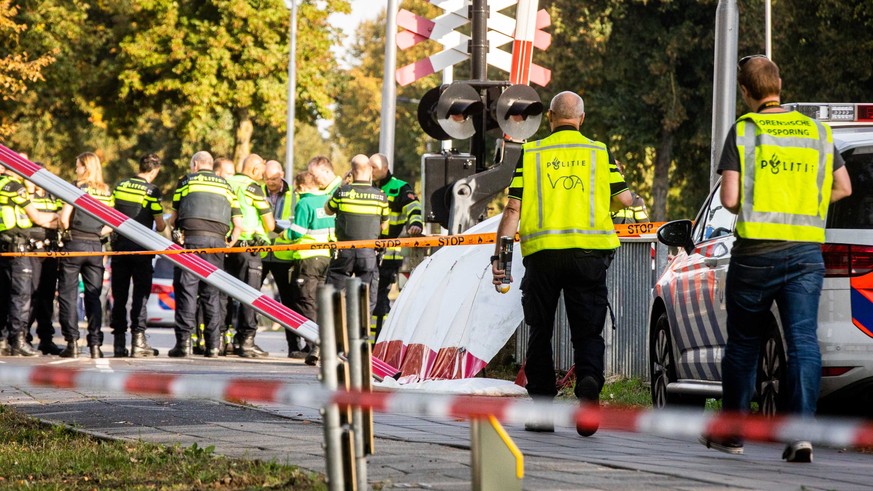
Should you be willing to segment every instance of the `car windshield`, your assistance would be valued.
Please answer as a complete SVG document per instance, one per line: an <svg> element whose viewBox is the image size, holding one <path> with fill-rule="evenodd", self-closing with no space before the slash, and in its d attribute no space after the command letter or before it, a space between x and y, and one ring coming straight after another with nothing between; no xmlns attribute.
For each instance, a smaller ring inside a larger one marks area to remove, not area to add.
<svg viewBox="0 0 873 491"><path fill-rule="evenodd" d="M156 261L154 267L154 273L153 277L156 278L173 279L174 264L170 261L162 257L158 257Z"/></svg>
<svg viewBox="0 0 873 491"><path fill-rule="evenodd" d="M852 185L852 195L833 204L828 214L827 227L834 229L873 229L873 146L865 146L852 149L843 154Z"/></svg>

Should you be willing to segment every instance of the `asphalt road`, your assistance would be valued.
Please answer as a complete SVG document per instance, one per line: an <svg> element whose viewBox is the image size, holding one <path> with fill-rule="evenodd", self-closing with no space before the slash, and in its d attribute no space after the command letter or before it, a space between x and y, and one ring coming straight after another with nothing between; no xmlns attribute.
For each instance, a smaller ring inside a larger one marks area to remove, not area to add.
<svg viewBox="0 0 873 491"><path fill-rule="evenodd" d="M692 440L602 430L590 438L579 437L573 428L559 428L552 434L526 432L519 426L505 428L525 456L524 489L663 489L708 490L724 489L847 490L873 489L873 455L850 450L817 447L813 464L788 464L781 460L782 445L749 443L744 456L731 456L707 449ZM216 452L236 457L268 459L325 472L321 419L318 407L293 407L264 404L242 406L214 401L177 400L93 391L24 387L0 387L0 401L47 421L70 424L101 437L134 438L167 444L215 446ZM368 476L371 486L410 489L470 489L471 481L469 424L463 421L376 414L376 454L368 458ZM275 355L263 360L245 360L237 357L170 359L164 354L173 343L172 329L150 329L150 343L161 350L161 357L146 359L90 359L66 360L55 357L24 358L0 358L0 371L4 363L29 364L47 363L101 371L142 370L277 379L300 385L317 384L317 369L287 358L283 332L259 332L258 344ZM111 334L106 340L111 350Z"/></svg>

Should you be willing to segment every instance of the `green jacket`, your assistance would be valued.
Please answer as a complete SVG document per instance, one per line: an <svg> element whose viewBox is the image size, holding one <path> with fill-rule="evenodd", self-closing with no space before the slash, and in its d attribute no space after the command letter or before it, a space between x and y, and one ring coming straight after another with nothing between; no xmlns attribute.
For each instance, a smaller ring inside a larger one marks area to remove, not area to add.
<svg viewBox="0 0 873 491"><path fill-rule="evenodd" d="M294 243L307 243L328 242L334 235L335 217L326 214L324 206L330 196L321 192L305 193L301 195L294 209L294 221L281 237ZM318 256L330 257L329 249L316 249L308 250L293 251L296 259L305 259Z"/></svg>

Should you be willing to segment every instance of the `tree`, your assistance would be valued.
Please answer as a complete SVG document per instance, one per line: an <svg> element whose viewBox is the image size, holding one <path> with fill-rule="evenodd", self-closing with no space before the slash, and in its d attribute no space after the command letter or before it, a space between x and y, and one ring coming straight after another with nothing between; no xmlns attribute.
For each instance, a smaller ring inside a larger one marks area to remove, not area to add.
<svg viewBox="0 0 873 491"><path fill-rule="evenodd" d="M350 51L352 56L359 64L347 69L343 89L337 96L336 114L334 131L343 148L350 154L362 153L371 154L378 151L381 119L382 85L385 43L385 11L377 19L362 22L357 30L358 35ZM395 126L394 173L400 178L413 182L419 180L421 156L425 152L438 150L438 145L421 130L417 121L417 101L429 89L438 85L441 79L436 75L431 75L406 86L397 88L397 111L395 117ZM425 42L413 48L397 52L397 64L398 68L434 52L433 42ZM404 8L430 19L442 11L420 0L404 3Z"/></svg>
<svg viewBox="0 0 873 491"><path fill-rule="evenodd" d="M775 3L773 7L774 40L773 45L774 60L779 64L784 84L783 100L794 102L824 101L829 102L867 102L873 99L873 66L868 60L873 59L873 38L869 35L873 27L873 3L865 0L796 0Z"/></svg>
<svg viewBox="0 0 873 491"><path fill-rule="evenodd" d="M163 114L176 107L179 119L174 122L183 140L215 149L220 153L232 153L237 163L250 152L257 128L263 129L266 142L275 144L285 126L287 95L288 31L289 15L281 0L203 0L180 2L172 0L153 0L132 6L132 14L138 28L121 42L119 96L124 103ZM300 119L310 123L320 116L328 116L336 87L336 64L330 49L339 34L326 21L331 12L348 12L348 0L302 1L299 8L297 111ZM215 134L232 132L233 140L216 141Z"/></svg>
<svg viewBox="0 0 873 491"><path fill-rule="evenodd" d="M21 33L27 29L26 25L14 21L19 9L12 4L12 0L0 0L0 100L5 108L10 102L18 102L28 90L29 85L43 80L42 70L56 60L51 52L46 52L34 58L19 43ZM7 137L14 133L16 126L8 117L8 112L4 110L0 115L0 137Z"/></svg>

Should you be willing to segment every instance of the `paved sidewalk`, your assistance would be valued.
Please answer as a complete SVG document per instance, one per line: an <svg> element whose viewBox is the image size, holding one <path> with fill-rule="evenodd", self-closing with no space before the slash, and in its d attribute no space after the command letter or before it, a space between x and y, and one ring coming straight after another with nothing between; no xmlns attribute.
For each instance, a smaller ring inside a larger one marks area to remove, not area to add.
<svg viewBox="0 0 873 491"><path fill-rule="evenodd" d="M558 428L555 434L528 433L515 426L506 429L525 455L525 489L589 489L593 490L646 489L717 490L721 489L836 490L870 489L873 455L816 447L815 464L787 464L780 460L781 444L748 444L745 456L730 456L706 449L694 441L603 431L588 439L577 436L574 428ZM0 402L46 421L73 424L85 431L103 437L134 439L166 444L214 446L217 453L235 457L272 460L324 473L323 436L318 408L259 404L253 406L202 400L176 400L120 394L25 387L0 387ZM468 422L376 414L376 454L368 459L368 478L372 486L385 488L458 490L471 488ZM131 368L176 372L180 371L280 379L297 384L317 384L312 367L275 360L245 363L229 359L215 362L154 359L143 362L137 360L99 361L81 360L73 363L79 367L100 370Z"/></svg>

